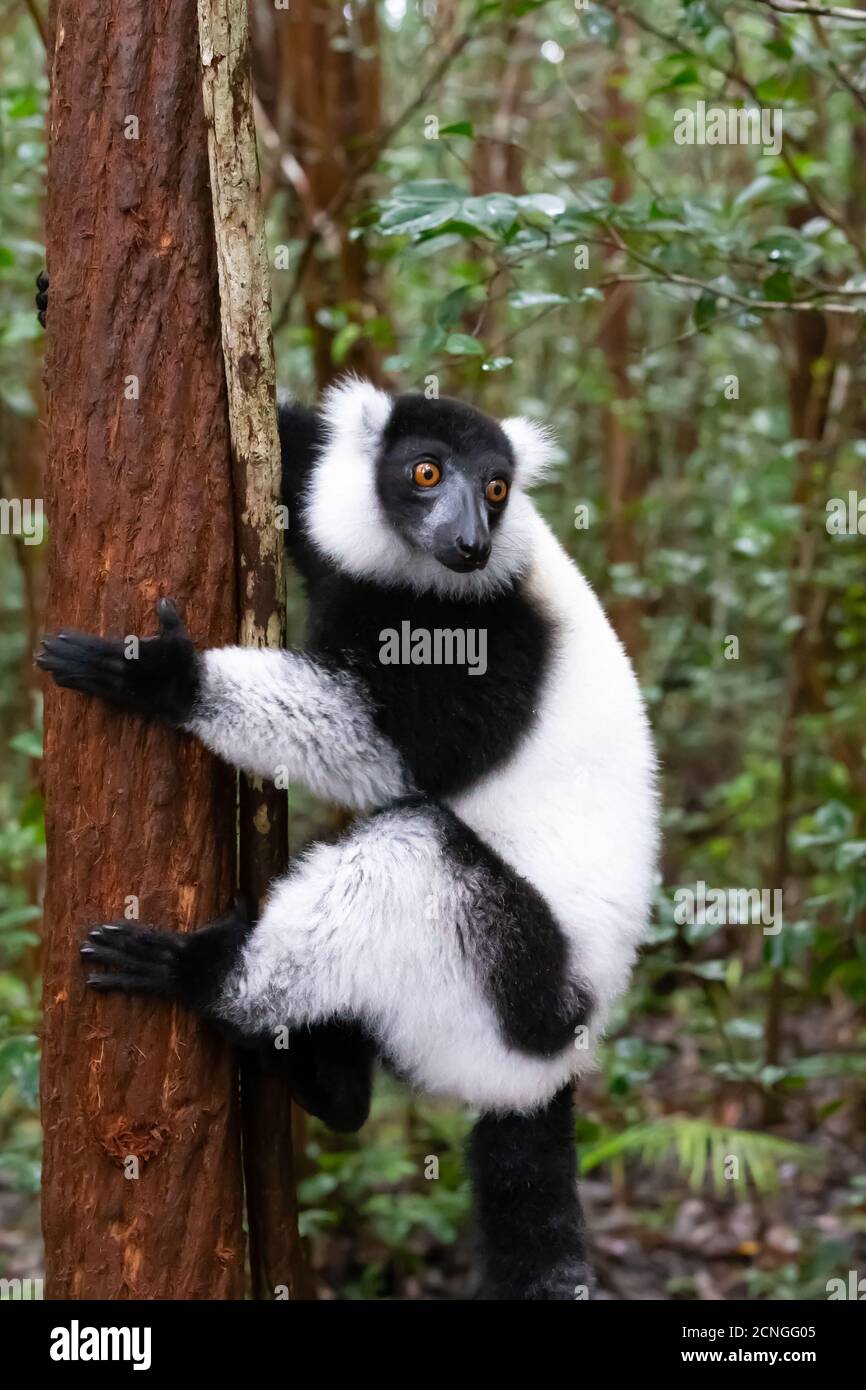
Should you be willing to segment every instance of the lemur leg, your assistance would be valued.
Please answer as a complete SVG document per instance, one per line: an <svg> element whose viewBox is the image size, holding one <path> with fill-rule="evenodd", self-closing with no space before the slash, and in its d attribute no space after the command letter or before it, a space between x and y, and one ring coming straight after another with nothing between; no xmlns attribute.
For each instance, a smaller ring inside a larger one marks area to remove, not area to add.
<svg viewBox="0 0 866 1390"><path fill-rule="evenodd" d="M163 720L195 734L218 756L247 772L269 780L300 781L318 796L361 810L371 809L411 790L396 750L377 730L362 685L346 672L332 670L304 653L230 647L197 653L171 599L158 602L159 635L129 641L67 631L45 638L36 664L50 673L59 686L101 698L123 710Z"/></svg>
<svg viewBox="0 0 866 1390"><path fill-rule="evenodd" d="M587 1259L584 1223L578 1192L573 1110L570 1088L565 1087L544 1106L530 1114L484 1114L473 1128L469 1149L481 1250L481 1298L492 1300L549 1301L583 1300L590 1297L595 1283Z"/></svg>
<svg viewBox="0 0 866 1390"><path fill-rule="evenodd" d="M214 1008L214 981L225 977L234 967L254 927L240 903L225 918L191 935L132 926L124 921L93 928L80 950L84 965L98 964L106 967L104 972L88 976L88 984L96 990L146 994L171 1000L197 1011L239 1047L255 1050L264 1071L284 1077L299 1104L337 1131L346 1132L359 1129L369 1113L375 1052L371 1039L354 1023L333 1021L280 1037L234 1026Z"/></svg>
<svg viewBox="0 0 866 1390"><path fill-rule="evenodd" d="M343 1133L358 1131L367 1120L371 1103L376 1051L373 1041L361 1026L351 1021L336 1020L291 1031L286 1049L275 1049L272 1037L264 1039L258 1049L258 1057L263 1070L284 1079L297 1103L310 1114L320 1119L333 1130Z"/></svg>
<svg viewBox="0 0 866 1390"><path fill-rule="evenodd" d="M286 879L275 885L254 930L241 934L223 925L186 936L127 928L97 929L88 940L89 957L107 965L108 975L92 977L93 986L156 993L187 1004L253 1045L284 1036L285 1031L337 1020L360 1024L404 1075L426 1090L450 1093L490 1108L535 1105L571 1075L573 1030L586 1020L592 1000L543 901L445 808L419 797L396 803L356 826L336 843L313 846Z"/></svg>
<svg viewBox="0 0 866 1390"><path fill-rule="evenodd" d="M353 828L340 842L313 847L288 878L275 885L256 928L241 934L224 925L188 936L140 931L95 929L85 950L109 972L89 980L96 987L147 991L185 1002L240 1037L261 1046L290 1030L332 1021L362 1026L398 1071L424 1090L455 1095L485 1110L472 1141L471 1158L479 1202L486 1298L567 1299L585 1297L590 1283L578 1202L570 1105L565 1087L573 1069L573 1029L586 1020L591 1003L555 925L528 884L516 877L447 809L419 797L399 802Z"/></svg>

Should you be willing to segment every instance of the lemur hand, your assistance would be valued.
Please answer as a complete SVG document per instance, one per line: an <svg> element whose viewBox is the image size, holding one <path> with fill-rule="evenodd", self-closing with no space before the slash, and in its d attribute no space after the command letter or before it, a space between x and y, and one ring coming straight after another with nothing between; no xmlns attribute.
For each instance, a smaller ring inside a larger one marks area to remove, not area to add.
<svg viewBox="0 0 866 1390"><path fill-rule="evenodd" d="M51 674L58 686L98 697L124 710L181 725L189 718L198 690L197 653L172 599L160 599L155 607L161 630L156 637L113 640L69 630L44 639L35 664Z"/></svg>

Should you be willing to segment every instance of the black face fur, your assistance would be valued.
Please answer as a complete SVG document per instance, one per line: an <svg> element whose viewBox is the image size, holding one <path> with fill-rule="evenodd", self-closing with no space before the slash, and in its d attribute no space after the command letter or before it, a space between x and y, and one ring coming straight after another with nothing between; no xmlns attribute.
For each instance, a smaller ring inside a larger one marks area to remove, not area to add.
<svg viewBox="0 0 866 1390"><path fill-rule="evenodd" d="M451 398L428 400L418 392L396 396L377 460L376 482L378 497L390 522L409 545L433 556L451 571L464 572L484 568L490 555L491 535L508 504L508 491L500 502L487 497L488 487L500 479L510 491L516 465L509 440L499 425L479 411ZM430 463L440 476L432 486L422 486L416 479L416 469Z"/></svg>

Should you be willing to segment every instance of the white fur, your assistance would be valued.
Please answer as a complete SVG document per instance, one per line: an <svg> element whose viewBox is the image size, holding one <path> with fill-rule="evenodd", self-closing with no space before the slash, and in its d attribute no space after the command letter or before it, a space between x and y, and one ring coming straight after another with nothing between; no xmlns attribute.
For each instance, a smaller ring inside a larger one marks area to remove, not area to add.
<svg viewBox="0 0 866 1390"><path fill-rule="evenodd" d="M187 729L197 735L216 755L248 772L272 780L300 780L315 794L357 810L368 810L410 790L398 754L380 735L372 722L362 686L347 673L328 672L302 653L231 647L205 651L200 666L201 691Z"/></svg>
<svg viewBox="0 0 866 1390"><path fill-rule="evenodd" d="M532 727L507 763L449 801L452 810L545 898L570 943L572 974L588 982L597 1003L590 1036L594 1043L627 979L649 915L658 842L654 752L646 716L631 666L592 590L523 493L552 459L552 443L544 431L519 418L504 422L518 461L518 474L485 571L460 577L409 550L381 513L374 486L375 454L391 408L389 396L353 380L330 392L324 405L329 435L307 499L307 518L314 541L333 563L352 575L475 598L524 575L527 594L551 620L555 647ZM472 875L443 854L428 811L403 806L377 816L338 844L315 846L289 878L276 885L224 1003L229 1017L254 1029L316 1021L337 1014L355 1015L372 1026L385 1052L423 1089L456 1095L485 1109L526 1109L542 1103L592 1062L592 1048L569 1047L552 1059L533 1058L507 1047L461 944L461 922L471 930ZM319 795L364 810L410 790L399 756L375 730L362 689L350 676L335 677L304 656L233 649L206 653L204 697L190 726L220 755L266 777L281 763Z"/></svg>
<svg viewBox="0 0 866 1390"><path fill-rule="evenodd" d="M456 1096L485 1109L530 1109L552 1096L572 1075L576 1053L571 1048L555 1059L535 1058L512 1050L502 1039L493 1010L479 990L460 940L462 923L471 932L472 873L443 858L429 811L403 808L377 816L338 844L314 846L293 876L276 886L220 1006L221 1014L242 1028L270 1031L323 1020L337 1014L359 1017L375 1034L381 1047L415 1085L429 1092Z"/></svg>
<svg viewBox="0 0 866 1390"><path fill-rule="evenodd" d="M552 669L541 697L536 723L511 760L467 791L448 800L453 810L543 895L569 940L575 969L589 981L599 1006L591 1032L598 1037L613 1001L627 984L634 956L648 924L658 843L658 823L654 754L650 731L636 680L627 657L590 586L541 519L535 514L526 592L555 620L556 640ZM575 1070L586 1070L592 1054L578 1051Z"/></svg>
<svg viewBox="0 0 866 1390"><path fill-rule="evenodd" d="M557 448L554 436L547 427L523 417L509 417L501 422L501 427L508 437L515 455L517 480L523 488L531 488L547 476L557 458Z"/></svg>
<svg viewBox="0 0 866 1390"><path fill-rule="evenodd" d="M472 887L452 861L443 857L422 810L401 808L377 817L340 844L314 847L294 875L275 887L226 1004L232 1019L258 1028L310 1022L348 1011L372 1025L384 1050L418 1086L489 1109L526 1109L546 1101L570 1078L588 1069L612 1002L625 987L649 915L658 838L654 755L646 717L632 668L589 585L528 502L527 592L553 621L555 643L551 668L539 700L536 723L511 759L468 791L448 799L453 811L543 895L570 943L572 973L588 982L597 1001L588 1047L569 1047L552 1059L532 1058L507 1046L461 948L459 927ZM304 779L321 795L369 805L379 758L386 787L393 787L401 775L393 748L369 745L364 733L360 759L353 743L338 738L327 766L305 754ZM324 706L315 703L302 714L312 734ZM246 687L250 672L236 666L239 689ZM294 698L304 694L295 676Z"/></svg>

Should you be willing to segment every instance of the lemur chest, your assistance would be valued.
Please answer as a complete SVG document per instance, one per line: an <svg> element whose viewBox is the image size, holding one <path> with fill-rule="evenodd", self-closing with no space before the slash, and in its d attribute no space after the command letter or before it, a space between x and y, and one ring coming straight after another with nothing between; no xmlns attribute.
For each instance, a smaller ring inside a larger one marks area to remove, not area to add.
<svg viewBox="0 0 866 1390"><path fill-rule="evenodd" d="M397 747L417 788L437 797L471 786L482 775L507 761L534 725L543 701L555 636L550 622L518 587L485 602L468 603L341 579L332 580L311 598L310 650L331 663L351 671L365 685L375 720L385 736Z"/></svg>

